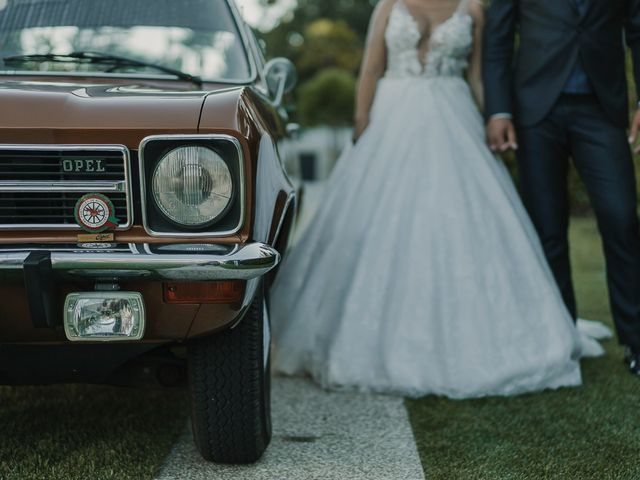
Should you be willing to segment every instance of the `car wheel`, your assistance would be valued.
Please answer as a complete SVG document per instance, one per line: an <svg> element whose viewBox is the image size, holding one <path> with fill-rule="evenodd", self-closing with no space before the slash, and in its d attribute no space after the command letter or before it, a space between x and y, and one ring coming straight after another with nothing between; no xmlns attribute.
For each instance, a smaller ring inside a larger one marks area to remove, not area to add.
<svg viewBox="0 0 640 480"><path fill-rule="evenodd" d="M241 322L233 329L205 338L191 341L188 346L189 377L192 423L195 443L202 456L207 460L219 463L240 464L253 463L261 457L271 439L269 344L269 325L263 291L259 288L259 292Z"/></svg>

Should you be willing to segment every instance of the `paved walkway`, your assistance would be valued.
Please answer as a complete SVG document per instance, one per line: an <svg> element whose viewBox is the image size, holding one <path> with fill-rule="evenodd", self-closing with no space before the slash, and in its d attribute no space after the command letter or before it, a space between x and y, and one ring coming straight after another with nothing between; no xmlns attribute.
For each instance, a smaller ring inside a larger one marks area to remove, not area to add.
<svg viewBox="0 0 640 480"><path fill-rule="evenodd" d="M263 459L257 465L242 467L219 466L203 461L196 451L188 428L167 458L157 480L171 479L300 480L314 479L331 480L423 480L424 476L403 400L395 397L325 392L306 380L277 378L273 386L273 440Z"/></svg>

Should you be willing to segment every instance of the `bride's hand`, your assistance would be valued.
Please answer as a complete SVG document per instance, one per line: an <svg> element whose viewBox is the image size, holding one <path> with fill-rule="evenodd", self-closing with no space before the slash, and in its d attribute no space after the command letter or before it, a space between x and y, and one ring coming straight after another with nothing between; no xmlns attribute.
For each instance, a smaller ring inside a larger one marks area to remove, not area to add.
<svg viewBox="0 0 640 480"><path fill-rule="evenodd" d="M359 120L361 121L356 120L353 133L352 140L355 145L361 136L366 129L368 125L368 119L364 120Z"/></svg>

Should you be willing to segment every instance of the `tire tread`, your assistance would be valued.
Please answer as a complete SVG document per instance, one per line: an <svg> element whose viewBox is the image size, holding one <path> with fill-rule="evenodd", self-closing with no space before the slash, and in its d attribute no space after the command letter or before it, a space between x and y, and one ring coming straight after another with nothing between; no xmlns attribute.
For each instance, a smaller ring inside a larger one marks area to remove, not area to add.
<svg viewBox="0 0 640 480"><path fill-rule="evenodd" d="M222 463L239 464L253 463L261 457L271 438L268 373L263 367L264 358L263 349L263 294L258 294L243 319L234 329L191 342L188 348L190 388L194 439L199 451L206 460Z"/></svg>

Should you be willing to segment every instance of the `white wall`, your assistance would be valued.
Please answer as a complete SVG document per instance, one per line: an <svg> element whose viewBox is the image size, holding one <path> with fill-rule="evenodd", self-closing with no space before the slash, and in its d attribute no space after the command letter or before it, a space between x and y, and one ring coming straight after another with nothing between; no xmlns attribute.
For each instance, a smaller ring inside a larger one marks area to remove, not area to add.
<svg viewBox="0 0 640 480"><path fill-rule="evenodd" d="M285 166L290 175L299 179L305 174L309 180L320 181L325 180L329 175L342 151L351 139L352 130L348 128L335 129L327 127L318 127L302 130L299 137L290 144L290 154ZM308 173L312 173L310 179Z"/></svg>

